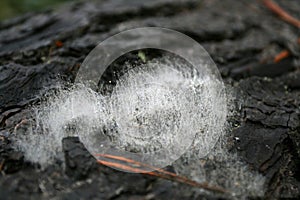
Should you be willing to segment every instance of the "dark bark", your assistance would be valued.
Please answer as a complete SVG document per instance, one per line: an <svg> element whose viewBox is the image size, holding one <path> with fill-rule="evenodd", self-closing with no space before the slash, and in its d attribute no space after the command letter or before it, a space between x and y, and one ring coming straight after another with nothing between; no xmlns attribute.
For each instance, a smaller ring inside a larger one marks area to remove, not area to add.
<svg viewBox="0 0 300 200"><path fill-rule="evenodd" d="M259 1L241 1L227 0L221 1L163 0L141 1L117 1L109 0L105 1L72 4L61 8L60 10L29 14L0 23L0 161L2 174L0 180L0 197L7 199L24 198L27 194L34 199L49 198L55 196L64 199L90 198L101 199L109 199L146 198L153 194L155 199L180 198L199 198L186 186L138 174L127 174L101 166L91 164L92 160L81 145L73 139L64 141L64 150L67 161L66 172L58 165L54 165L42 171L24 159L21 152L14 151L10 142L13 130L28 114L28 105L37 101L45 91L55 87L55 82L59 80L73 80L77 70L85 57L100 41L123 30L135 27L152 26L166 27L180 31L192 37L204 46L217 64L226 83L236 90L240 106L238 115L232 117L231 122L238 124L232 131L232 136L241 139L232 146L251 167L265 175L268 181L267 197L295 197L300 195L300 94L299 47L295 44L300 32L290 25L282 21L265 8ZM295 17L300 18L300 4L295 1L277 1ZM290 57L278 63L272 63L274 55L285 49L293 51ZM61 40L62 46L56 42ZM77 150L77 155L71 152Z"/></svg>

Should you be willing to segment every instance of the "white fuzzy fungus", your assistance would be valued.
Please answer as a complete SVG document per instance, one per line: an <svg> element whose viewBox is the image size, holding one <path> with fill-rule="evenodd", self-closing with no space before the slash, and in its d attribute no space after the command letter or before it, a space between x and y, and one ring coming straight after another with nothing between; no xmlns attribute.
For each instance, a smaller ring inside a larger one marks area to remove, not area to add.
<svg viewBox="0 0 300 200"><path fill-rule="evenodd" d="M101 153L103 145L102 140L109 140L111 145L119 149L131 152L136 152L147 155L152 156L152 164L158 166L171 164L175 159L174 167L176 171L197 181L205 181L222 186L231 191L238 196L250 194L262 195L263 179L259 174L250 172L245 164L239 160L235 154L228 153L223 141L226 136L225 125L227 113L226 100L219 91L220 82L211 76L207 76L196 72L181 60L168 57L155 59L135 68L131 69L118 80L111 95L103 96L82 85L78 85L68 90L62 90L55 95L50 96L47 101L38 106L33 107L33 117L31 128L23 135L17 134L16 146L24 152L26 159L39 163L44 167L58 159L63 161L61 142L62 138L71 135L78 135L91 153ZM205 163L215 167L204 167ZM184 153L183 157L177 159Z"/></svg>

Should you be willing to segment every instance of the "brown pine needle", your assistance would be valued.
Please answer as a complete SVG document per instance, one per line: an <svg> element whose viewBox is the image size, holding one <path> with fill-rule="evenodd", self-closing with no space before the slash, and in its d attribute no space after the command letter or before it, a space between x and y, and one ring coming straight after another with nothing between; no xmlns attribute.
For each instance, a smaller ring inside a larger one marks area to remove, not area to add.
<svg viewBox="0 0 300 200"><path fill-rule="evenodd" d="M276 14L285 21L298 28L300 28L300 20L297 19L292 16L284 10L277 4L272 0L263 0L263 2L268 9L269 9ZM274 59L274 63L277 63L286 58L290 56L290 52L287 50L283 50L283 51L276 55ZM299 37L297 43L300 44L300 39Z"/></svg>
<svg viewBox="0 0 300 200"><path fill-rule="evenodd" d="M297 27L298 28L300 28L300 20L297 19L292 16L284 10L277 4L272 0L263 0L264 3L266 7L270 9L273 12L283 19L285 21Z"/></svg>
<svg viewBox="0 0 300 200"><path fill-rule="evenodd" d="M126 158L119 156L112 155L106 154L95 154L96 157L114 159L112 160L126 162L126 164L122 164L115 162L107 161L99 159L96 161L100 164L132 172L137 173L145 174L162 178L179 182L187 184L196 187L204 189L211 191L222 193L229 193L225 189L217 186L211 186L207 183L199 183L182 176L180 176L174 173L158 168ZM148 168L149 170L150 171L146 170L139 168Z"/></svg>
<svg viewBox="0 0 300 200"><path fill-rule="evenodd" d="M290 55L290 52L288 50L284 50L282 51L278 54L276 55L274 59L274 63L277 63L286 58Z"/></svg>

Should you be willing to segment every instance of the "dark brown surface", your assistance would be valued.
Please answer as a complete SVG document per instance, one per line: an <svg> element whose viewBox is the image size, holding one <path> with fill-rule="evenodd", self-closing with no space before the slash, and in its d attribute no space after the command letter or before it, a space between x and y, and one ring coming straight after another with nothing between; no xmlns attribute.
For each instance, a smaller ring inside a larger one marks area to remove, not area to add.
<svg viewBox="0 0 300 200"><path fill-rule="evenodd" d="M244 160L253 168L266 176L268 185L266 197L296 197L300 195L300 95L299 46L295 43L299 36L299 30L282 21L265 8L260 1L250 0L235 1L231 0L174 1L164 0L140 1L107 0L94 3L79 3L64 7L57 11L51 11L26 15L0 23L0 161L2 174L0 180L0 199L48 199L52 197L59 199L142 199L198 199L202 197L194 194L187 186L143 175L122 173L103 166L95 165L85 150L76 139L67 139L63 141L66 163L65 171L59 163L40 171L32 164L23 159L22 153L13 150L10 141L14 127L26 117L28 104L36 101L45 92L43 88L52 88L57 79L73 80L76 70L87 54L102 40L125 29L146 26L160 26L174 29L189 35L203 45L217 64L226 83L238 91L239 114L230 119L236 126L230 135L241 139L233 144L240 156ZM300 18L300 5L298 1L289 1L277 0L279 4L294 16ZM292 56L278 63L272 63L274 56L284 49L292 50ZM214 195L204 196L209 199L213 199Z"/></svg>

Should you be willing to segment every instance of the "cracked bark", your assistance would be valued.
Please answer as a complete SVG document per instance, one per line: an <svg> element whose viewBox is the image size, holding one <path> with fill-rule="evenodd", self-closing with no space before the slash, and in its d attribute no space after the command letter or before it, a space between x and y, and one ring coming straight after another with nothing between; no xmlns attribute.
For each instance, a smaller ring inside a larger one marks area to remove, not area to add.
<svg viewBox="0 0 300 200"><path fill-rule="evenodd" d="M55 89L56 80L73 80L76 71L87 54L102 40L122 30L144 26L162 26L183 32L201 43L211 55L218 66L224 79L237 93L238 103L242 105L238 115L233 117L232 121L240 125L232 130L232 137L241 138L232 145L244 161L267 177L268 183L267 197L295 197L300 195L299 165L300 145L300 124L299 119L300 109L300 81L299 60L297 54L299 48L293 44L299 36L296 29L279 20L257 1L235 1L231 0L217 1L208 1L176 0L134 1L130 2L109 0L104 2L70 4L58 10L28 14L0 23L0 136L0 156L1 170L6 174L0 177L0 196L15 199L27 194L34 199L54 197L69 199L79 198L125 199L130 198L153 198L157 199L176 198L198 198L202 196L195 196L189 187L158 179L137 174L126 174L101 166L84 165L83 160L89 159L82 153L73 157L68 153L73 150L65 147L66 156L70 161L67 167L67 176L62 168L55 165L43 171L35 169L34 165L25 161L20 152L16 152L11 146L10 139L16 125L26 118L30 104L36 102L44 92L43 88ZM278 63L272 63L274 55L286 48L293 49L294 55ZM296 17L300 18L300 5L292 2L277 1ZM55 41L61 41L64 46L58 47ZM84 170L75 166L87 166ZM74 166L70 168L70 162L75 162ZM78 147L77 152L85 152ZM204 196L209 199L214 196Z"/></svg>

